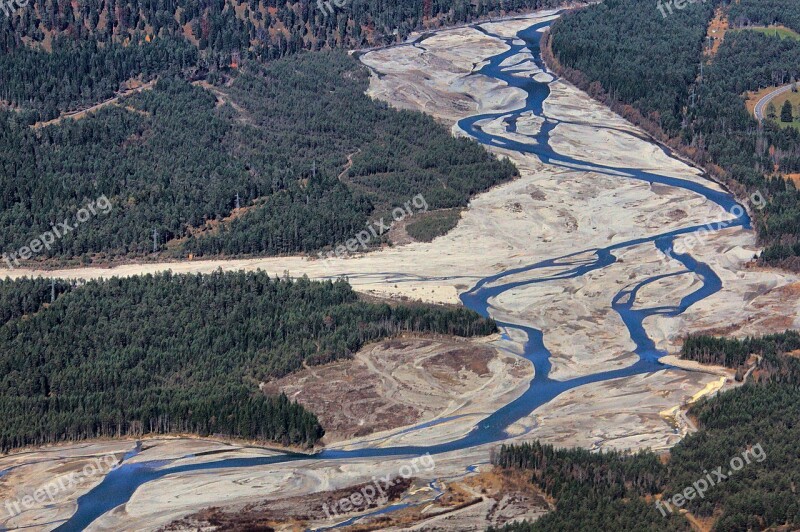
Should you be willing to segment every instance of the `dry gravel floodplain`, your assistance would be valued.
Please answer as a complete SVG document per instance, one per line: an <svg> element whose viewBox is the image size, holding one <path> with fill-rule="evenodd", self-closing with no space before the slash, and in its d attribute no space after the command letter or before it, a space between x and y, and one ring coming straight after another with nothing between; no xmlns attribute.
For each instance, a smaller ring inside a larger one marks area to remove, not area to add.
<svg viewBox="0 0 800 532"><path fill-rule="evenodd" d="M328 263L303 257L165 263L48 272L15 270L11 276L52 275L68 278L127 276L166 270L178 273L261 269L271 273L322 278L347 275L356 289L372 295L451 303L482 278L520 266L675 229L731 218L714 203L686 190L632 180L621 173L543 164L537 157L498 147L491 148L499 157L510 157L521 170L521 178L475 197L454 231L429 243L413 243ZM458 344L411 339L401 354L393 343L367 347L351 362L309 370L268 386L281 388L313 407L332 427L329 439L336 448L438 443L457 439L487 414L526 390L531 368L518 356L526 336L512 327L505 338L482 344ZM617 250L615 264L586 276L519 287L491 301L494 317L543 330L553 363L552 377L561 380L633 364L636 359L627 329L609 305L614 294L657 272L679 274L644 287L636 305L673 305L700 285L696 276L680 274L681 264L646 243ZM689 371L674 369L579 387L561 395L509 428L509 437L596 448L667 448L691 428L674 409L718 388L723 370L707 371L686 364ZM273 504L369 482L372 476L396 472L404 459L318 460L248 469L228 469L173 475L140 486L129 502L95 521L91 530L152 530L213 506L228 513L269 500ZM508 49L503 41L470 27L438 32L416 43L366 53L361 59L375 73L368 93L397 107L428 112L463 136L456 121L470 115L519 109L526 94L475 72L491 57ZM800 277L750 265L757 248L754 232L732 228L712 233L692 246L692 256L710 266L723 282L723 288L678 317L654 316L643 323L658 347L676 354L682 337L690 332L709 331L738 335L800 327ZM528 52L507 61L514 73L550 83L551 94L544 104L544 114L561 121L550 136L554 151L598 164L648 170L716 187L695 169L668 156L641 131L573 87L539 70ZM0 458L0 470L16 465L0 482L3 495L44 484L52 474L44 460L57 456L58 467L79 467L83 444L43 450ZM436 456L436 470L416 477L414 486L467 478L486 464L492 446L480 446ZM6 527L37 523L36 529L52 528L74 511L74 497L88 485L18 519L0 521ZM484 505L461 510L468 518L417 515L421 526L447 530L481 530L492 522ZM537 22L553 18L553 12L482 24L487 31L508 38ZM183 455L186 441L162 439L136 459ZM542 119L527 114L508 137L523 141L541 126ZM481 124L486 131L507 135L503 117ZM110 442L94 444L93 452L118 452L125 445ZM220 443L191 440L191 445L218 451ZM228 447L226 453L256 453L243 447ZM315 379L328 381L314 393ZM346 386L328 397L327 389ZM439 420L413 429L408 425ZM211 460L199 455L183 460ZM392 420L376 414L390 411ZM734 385L727 376L723 388Z"/></svg>

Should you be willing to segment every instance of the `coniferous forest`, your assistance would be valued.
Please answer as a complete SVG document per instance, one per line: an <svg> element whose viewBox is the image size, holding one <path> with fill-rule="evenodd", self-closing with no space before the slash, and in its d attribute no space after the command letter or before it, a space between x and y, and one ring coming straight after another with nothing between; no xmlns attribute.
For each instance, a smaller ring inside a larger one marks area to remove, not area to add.
<svg viewBox="0 0 800 532"><path fill-rule="evenodd" d="M800 525L800 455L797 451L800 431L800 359L785 354L798 347L797 333L739 340L694 337L684 350L684 357L698 359L688 353L708 353L712 359L735 368L741 358L740 353L760 353L763 358L752 378L741 387L701 401L690 409L689 414L701 426L699 431L684 438L663 457L649 451L631 455L617 452L595 453L580 449L558 449L537 443L502 446L492 460L498 467L530 471L532 482L548 495L556 499L556 510L531 523L512 524L502 529L509 532L568 530L644 530L685 531L694 530L686 518L675 510L661 512L655 504L656 499L666 500L690 487L721 465L727 478L711 477L714 483L701 497L694 496L681 507L697 519L711 519L714 531L727 532L750 530L796 530ZM731 461L748 449L752 460L740 470L729 474ZM753 450L757 445L764 453Z"/></svg>
<svg viewBox="0 0 800 532"><path fill-rule="evenodd" d="M259 391L259 384L307 365L320 364L350 356L366 343L405 333L434 333L465 336L486 335L496 331L495 323L465 309L415 305L394 306L362 302L346 281L328 282L271 278L263 273L216 273L209 275L155 275L78 284L43 280L0 281L0 300L3 312L0 330L0 450L96 437L112 437L172 433L212 434L311 447L325 432L314 415L284 396L267 396Z"/></svg>
<svg viewBox="0 0 800 532"><path fill-rule="evenodd" d="M446 128L420 114L393 111L365 96L369 73L356 60L329 49L378 46L404 39L412 31L560 4L562 0L458 0L381 2L353 0L342 6L323 1L218 1L150 3L139 0L104 0L79 3L57 0L35 0L0 17L0 237L4 252L13 253L97 197L107 195L115 208L36 255L35 259L105 262L157 252L160 256L278 254L311 252L335 247L411 197L422 193L432 210L465 207L469 197L517 175L513 164L490 157L477 143L454 139ZM88 118L57 120L86 108L94 108Z"/></svg>
<svg viewBox="0 0 800 532"><path fill-rule="evenodd" d="M375 0L184 0L161 2L138 0L102 0L77 3L69 0L27 0L25 6L16 9L10 1L0 5L0 110L7 108L24 115L26 120L49 120L67 112L88 107L115 96L119 91L160 76L181 74L186 79L198 79L217 72L234 70L249 60L262 63L306 51L374 47L403 41L412 31L469 22L473 20L562 4L565 0L482 0L476 3L469 0L402 0L390 2Z"/></svg>
<svg viewBox="0 0 800 532"><path fill-rule="evenodd" d="M800 173L800 132L792 128L783 128L768 120L760 125L745 107L745 92L788 83L800 77L800 41L774 37L751 31L728 31L716 55L710 50L707 29L716 8L724 7L731 21L796 25L796 3L791 0L744 0L740 2L694 2L665 16L653 5L637 0L610 0L568 15L554 24L550 39L550 63L571 81L701 165L742 197L758 191L768 200L765 209L754 211L757 232L765 250L761 258L766 263L800 269L800 192L786 175Z"/></svg>
<svg viewBox="0 0 800 532"><path fill-rule="evenodd" d="M681 358L692 360L705 364L711 364L734 368L744 365L753 354L763 357L771 357L778 353L789 353L800 349L800 332L794 331L787 331L783 333L758 337L749 337L742 339L729 339L700 335L687 337L682 348Z"/></svg>
<svg viewBox="0 0 800 532"><path fill-rule="evenodd" d="M783 25L796 31L800 32L800 12L796 9L796 5L789 3L785 0L741 0L729 3L729 19L734 27L760 26Z"/></svg>
<svg viewBox="0 0 800 532"><path fill-rule="evenodd" d="M10 17L0 10L0 109L5 104L16 110L31 111L30 116L43 120L54 118L60 113L88 106L109 98L132 81L145 81L166 73L180 73L192 78L236 66L249 59L264 62L302 52L336 48L350 49L385 45L403 40L414 30L468 22L476 19L561 4L563 0L440 0L435 1L403 0L388 2L376 0L280 0L181 0L165 2L151 2L143 0L103 0L78 3L67 0L30 0L25 7L10 10Z"/></svg>
<svg viewBox="0 0 800 532"><path fill-rule="evenodd" d="M365 223L422 194L430 210L465 206L470 197L518 174L511 162L497 160L476 143L452 137L447 129L421 113L396 111L365 96L369 74L357 61L342 52L319 52L243 67L228 84L198 86L177 75L162 75L152 89L134 94L83 119L32 129L17 112L0 113L0 203L0 238L7 253L18 249L103 194L110 199L112 211L98 215L39 255L45 257L112 260L116 257L152 253L155 231L161 255L178 256L209 254L277 254L309 252L340 244L364 229ZM349 154L353 157L352 167L343 174ZM242 210L231 216L238 203ZM223 222L209 229L213 220Z"/></svg>

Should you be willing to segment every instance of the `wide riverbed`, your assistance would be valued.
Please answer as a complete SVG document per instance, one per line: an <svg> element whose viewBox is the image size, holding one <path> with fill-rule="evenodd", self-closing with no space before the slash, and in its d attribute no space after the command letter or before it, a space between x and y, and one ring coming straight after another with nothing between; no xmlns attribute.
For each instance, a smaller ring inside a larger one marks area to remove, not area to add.
<svg viewBox="0 0 800 532"><path fill-rule="evenodd" d="M527 94L524 106L512 112L478 114L461 120L458 125L466 133L486 145L537 156L544 164L571 169L578 169L690 191L712 202L733 215L701 225L692 224L660 234L619 242L604 248L592 248L508 270L482 279L460 297L464 305L484 315L497 317L492 303L504 295L524 287L586 276L609 267L618 260L615 252L638 246L651 245L654 253L667 254L682 265L682 269L651 275L621 290L606 303L621 318L634 344L638 361L626 367L560 380L550 378L551 362L545 334L506 315L498 320L506 335L525 333L524 356L534 364L536 372L528 391L487 417L464 436L444 443L396 446L350 450L326 450L311 458L301 455L231 459L171 467L162 463L125 463L107 475L99 485L78 499L78 511L57 530L82 530L103 514L129 501L134 492L144 484L167 476L196 471L237 468L252 468L276 463L321 460L343 461L368 458L443 453L501 441L509 437L506 429L556 397L579 386L663 370L665 366L657 361L667 353L657 348L642 323L651 316L677 317L693 305L721 290L723 283L711 267L688 254L671 251L676 237L699 231L736 227L749 228L750 221L745 211L732 197L713 186L635 168L610 166L557 153L550 145L550 135L557 126L570 123L546 116L544 103L550 95L550 81L536 81L533 77L517 75L513 58L530 50L537 65L544 70L538 48L541 31L550 21L535 24L519 33L517 38L503 38L482 27L475 27L504 42L510 49L491 58L474 74L498 80ZM674 301L648 306L637 304L637 294L649 285L677 276L692 276L698 281L696 289ZM532 116L544 120L536 133L521 133L517 123ZM483 126L499 119L505 126L500 132Z"/></svg>

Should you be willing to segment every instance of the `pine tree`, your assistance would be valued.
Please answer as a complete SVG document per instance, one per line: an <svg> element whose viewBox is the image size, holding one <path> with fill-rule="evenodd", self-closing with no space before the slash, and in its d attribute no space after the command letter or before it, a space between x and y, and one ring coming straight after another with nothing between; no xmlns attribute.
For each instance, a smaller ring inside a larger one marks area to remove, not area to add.
<svg viewBox="0 0 800 532"><path fill-rule="evenodd" d="M791 102L788 100L786 100L783 105L781 111L781 122L790 123L794 121L793 111Z"/></svg>
<svg viewBox="0 0 800 532"><path fill-rule="evenodd" d="M777 117L777 111L776 107L774 103L770 102L767 107L767 118L771 120L775 120Z"/></svg>

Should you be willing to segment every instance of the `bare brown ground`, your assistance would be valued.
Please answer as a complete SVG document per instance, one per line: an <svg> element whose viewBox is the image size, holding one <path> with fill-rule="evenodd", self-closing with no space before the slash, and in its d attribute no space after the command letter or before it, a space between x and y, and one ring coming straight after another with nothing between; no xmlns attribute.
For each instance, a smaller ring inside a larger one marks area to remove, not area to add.
<svg viewBox="0 0 800 532"><path fill-rule="evenodd" d="M371 484L360 484L336 490L320 492L304 496L286 498L245 505L239 508L208 508L163 527L161 531L190 530L261 531L269 531L279 528L283 530L306 530L309 522L323 520L331 513L331 508L338 508L337 502L359 492ZM386 490L386 505L396 501L413 486L414 479L397 478L393 485ZM378 507L377 501L364 504L360 509L361 513ZM349 513L341 513L341 517L346 517ZM326 505L329 511L326 516ZM350 512L356 514L360 512Z"/></svg>
<svg viewBox="0 0 800 532"><path fill-rule="evenodd" d="M709 532L713 529L717 519L716 517L700 518L693 515L692 513L682 510L681 512L687 520L688 520L694 531L699 532Z"/></svg>
<svg viewBox="0 0 800 532"><path fill-rule="evenodd" d="M273 382L262 384L262 390L269 394L283 392L317 414L326 430L326 444L410 425L438 417L458 406L471 394L479 390L488 395L491 387L508 378L524 379L530 369L515 366L515 360L478 342L416 338L401 338L382 342L367 347L357 354L354 360L336 362L320 367L311 367Z"/></svg>
<svg viewBox="0 0 800 532"><path fill-rule="evenodd" d="M511 521L535 518L550 510L553 504L530 482L526 473L494 470L450 482L437 482L437 488L443 490L439 497L426 483L411 479L397 478L394 485L387 489L387 499L363 504L360 508L349 512L337 512L333 521L341 521L393 503L401 499L411 507L388 514L367 517L340 530L348 532L362 532L380 530L420 530L459 529L460 522L471 529L482 529L490 525L501 526ZM159 530L166 531L189 530L263 531L272 530L306 530L310 526L321 524L329 517L339 501L363 490L371 484L363 484L301 496L247 504L240 507L208 508L171 523Z"/></svg>
<svg viewBox="0 0 800 532"><path fill-rule="evenodd" d="M385 234L393 245L404 245L416 242L416 240L408 233L407 228L410 223L419 220L418 216L415 217L405 218L393 224L389 231Z"/></svg>
<svg viewBox="0 0 800 532"><path fill-rule="evenodd" d="M349 526L343 527L342 531L351 532L410 530L482 530L489 526L501 526L513 521L537 518L553 508L552 503L530 482L528 474L494 469L460 479L448 481L437 481L436 485L442 492L439 497L426 483L407 482L403 501L411 505L407 508L394 512L364 518ZM358 485L331 493L318 494L312 498L317 506L311 506L300 498L288 500L282 506L289 508L287 515L305 514L306 520L293 518L270 522L277 528L285 530L308 526L309 521L319 517L319 509L323 502L330 503L341 497L357 492L365 485ZM340 515L339 521L359 514ZM302 508L301 512L296 511L295 506Z"/></svg>
<svg viewBox="0 0 800 532"><path fill-rule="evenodd" d="M341 529L350 532L364 532L394 530L413 530L412 526L421 521L426 521L430 519L440 519L444 516L450 516L459 511L469 509L483 502L483 498L466 498L456 505L452 501L464 498L463 492L453 493L448 492L441 500L424 508L426 514L434 514L432 518L424 517L419 507L413 507L377 517L364 519L362 524L357 524ZM426 528L424 530L435 530L435 528Z"/></svg>
<svg viewBox="0 0 800 532"><path fill-rule="evenodd" d="M357 532L379 530L483 530L489 526L499 527L511 522L527 519L532 521L553 508L552 504L530 481L529 475L524 472L515 472L493 469L460 480L443 483L445 490L443 495L430 505L413 506L402 511L364 520L359 526L344 528L350 532Z"/></svg>
<svg viewBox="0 0 800 532"><path fill-rule="evenodd" d="M530 482L530 476L526 471L506 470L495 468L490 471L466 478L463 483L482 494L497 499L499 495L507 495L511 493L524 493L534 499L535 505L544 509L555 504L554 500L546 495Z"/></svg>
<svg viewBox="0 0 800 532"><path fill-rule="evenodd" d="M784 177L785 179L793 181L798 188L800 188L800 173L797 173L793 174L785 174Z"/></svg>
<svg viewBox="0 0 800 532"><path fill-rule="evenodd" d="M707 36L711 43L711 47L706 49L705 54L708 57L713 58L717 53L722 43L723 43L726 32L729 28L728 20L724 8L720 6L716 10L715 15L708 27Z"/></svg>

